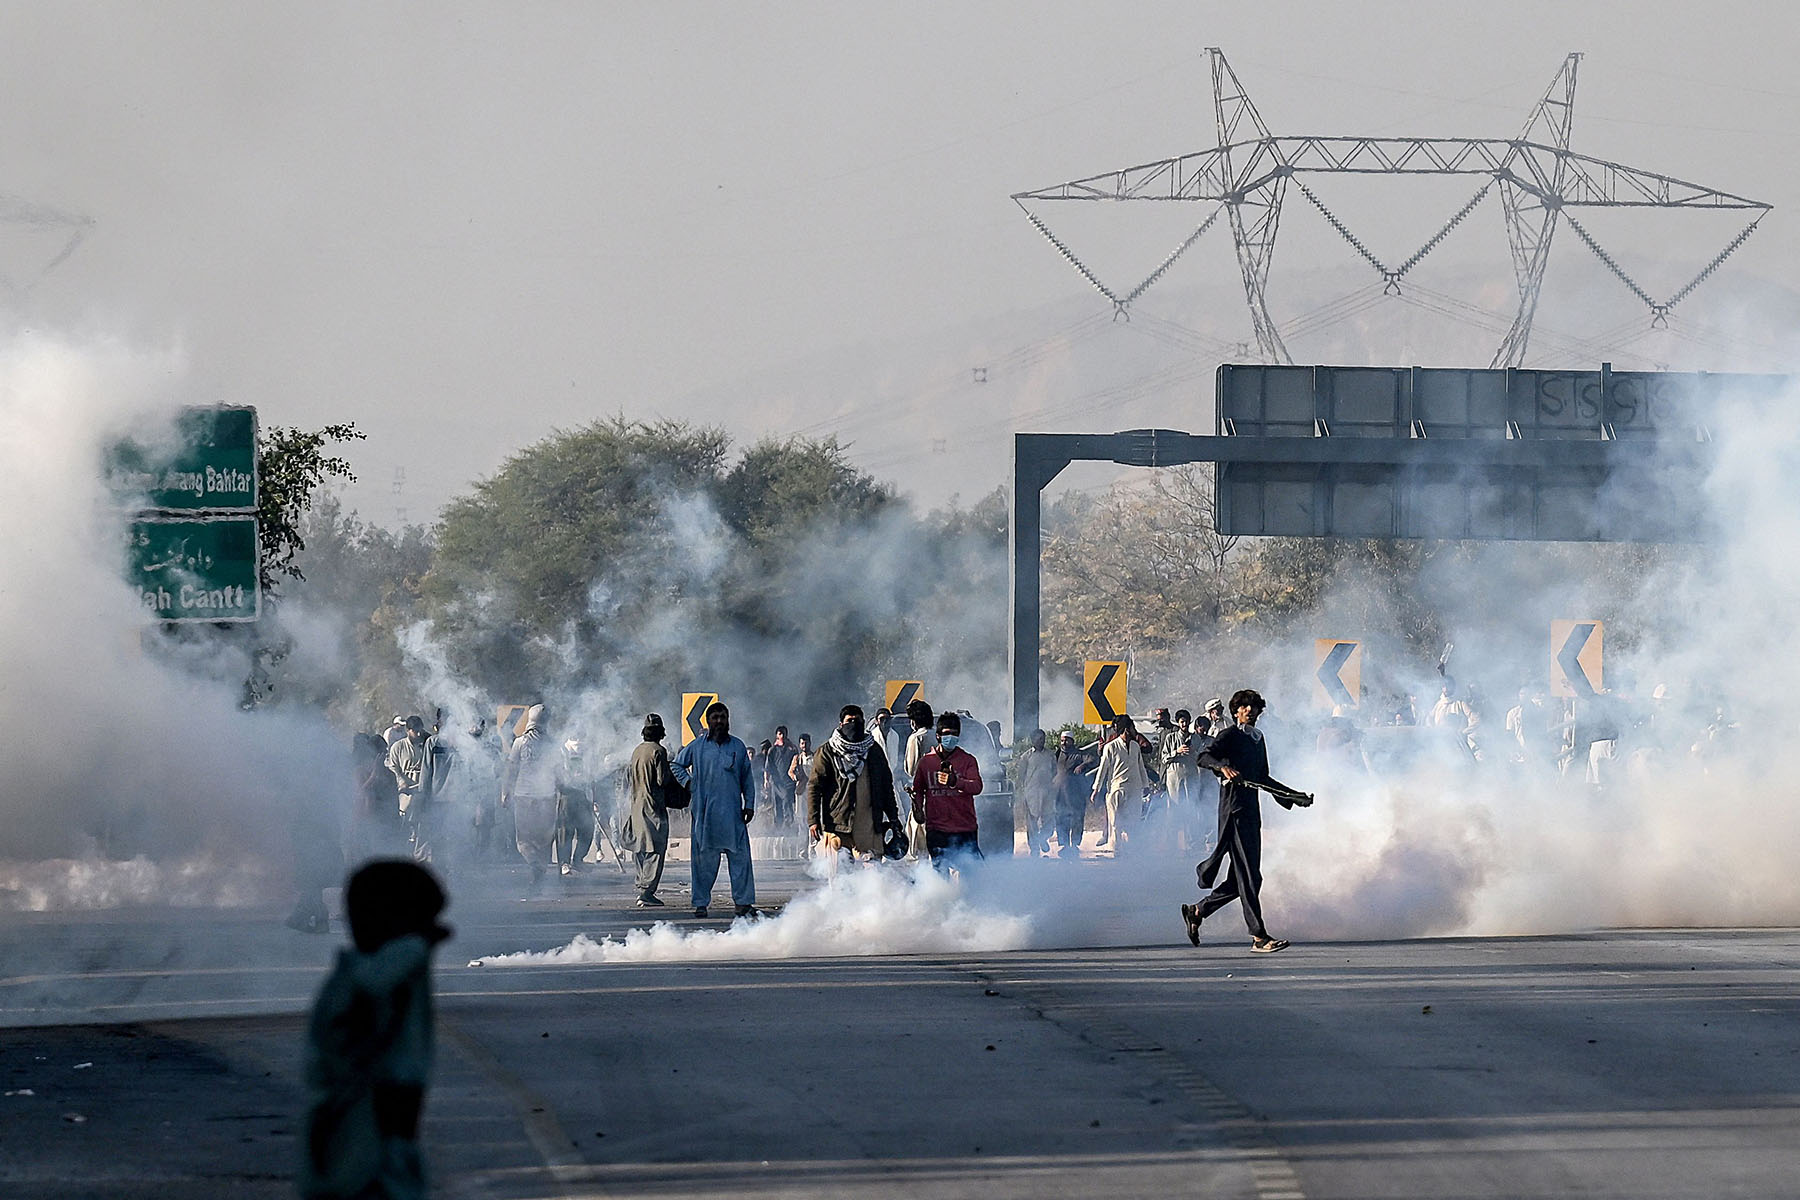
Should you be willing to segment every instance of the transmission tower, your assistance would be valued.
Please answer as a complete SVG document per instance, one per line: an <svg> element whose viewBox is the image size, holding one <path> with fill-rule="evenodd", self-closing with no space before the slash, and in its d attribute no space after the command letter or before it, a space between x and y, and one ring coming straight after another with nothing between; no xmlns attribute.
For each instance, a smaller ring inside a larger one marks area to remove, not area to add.
<svg viewBox="0 0 1800 1200"><path fill-rule="evenodd" d="M1523 363L1556 228L1563 223L1644 306L1657 326L1752 235L1771 205L1642 169L1577 154L1569 148L1580 53L1570 53L1516 137L1509 139L1306 136L1273 136L1219 48L1209 48L1216 144L1212 149L1086 177L1012 196L1033 226L1123 316L1223 214L1232 234L1256 345L1266 362L1293 362L1267 304L1267 283L1283 207L1291 185L1380 277L1389 293L1494 191L1499 193L1517 287L1517 308L1490 365L1517 367ZM1121 294L1102 281L1031 207L1041 201L1191 201L1213 206L1195 228L1143 281ZM1305 181L1311 175L1475 176L1483 180L1471 198L1409 257L1395 266L1382 262ZM1750 220L1684 285L1660 301L1638 284L1580 221L1576 213L1609 208L1743 210Z"/></svg>

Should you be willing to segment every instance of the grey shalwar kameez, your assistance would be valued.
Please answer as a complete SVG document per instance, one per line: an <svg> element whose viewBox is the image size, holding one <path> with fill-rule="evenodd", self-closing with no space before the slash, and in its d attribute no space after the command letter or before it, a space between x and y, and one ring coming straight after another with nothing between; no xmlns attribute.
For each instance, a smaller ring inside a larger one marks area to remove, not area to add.
<svg viewBox="0 0 1800 1200"><path fill-rule="evenodd" d="M653 897L662 879L669 836L669 822L666 802L668 788L674 781L667 751L658 741L644 741L634 751L627 770L630 808L620 835L621 848L633 853L637 868L636 885L641 898Z"/></svg>
<svg viewBox="0 0 1800 1200"><path fill-rule="evenodd" d="M518 850L531 867L534 879L541 875L549 859L556 831L558 791L564 786L561 749L549 743L542 730L544 707L538 704L527 711L527 729L513 743L508 752L505 786L502 793L513 809Z"/></svg>

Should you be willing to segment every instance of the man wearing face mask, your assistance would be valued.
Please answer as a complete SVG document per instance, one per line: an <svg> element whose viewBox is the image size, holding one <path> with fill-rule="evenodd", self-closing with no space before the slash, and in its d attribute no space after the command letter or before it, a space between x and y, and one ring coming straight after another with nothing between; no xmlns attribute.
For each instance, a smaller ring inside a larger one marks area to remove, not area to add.
<svg viewBox="0 0 1800 1200"><path fill-rule="evenodd" d="M884 750L873 733L866 728L861 707L845 705L840 712L840 723L815 758L807 789L809 836L813 843L823 840L828 850L844 849L860 860L884 858L899 826L892 771Z"/></svg>
<svg viewBox="0 0 1800 1200"><path fill-rule="evenodd" d="M728 708L715 700L704 712L707 735L682 748L671 764L676 780L689 788L692 825L692 898L695 918L707 918L721 854L726 858L736 916L755 916L755 895L748 826L754 815L757 796L749 754L743 742L730 734Z"/></svg>
<svg viewBox="0 0 1800 1200"><path fill-rule="evenodd" d="M921 757L914 777L913 815L924 826L926 847L933 863L970 854L981 858L974 799L982 790L983 785L977 760L960 746L961 718L952 711L938 716L936 747Z"/></svg>

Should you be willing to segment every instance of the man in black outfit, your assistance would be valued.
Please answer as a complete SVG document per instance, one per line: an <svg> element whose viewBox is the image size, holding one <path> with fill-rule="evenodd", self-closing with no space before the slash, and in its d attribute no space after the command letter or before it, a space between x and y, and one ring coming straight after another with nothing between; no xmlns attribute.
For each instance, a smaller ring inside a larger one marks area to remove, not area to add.
<svg viewBox="0 0 1800 1200"><path fill-rule="evenodd" d="M1245 688L1233 694L1228 705L1237 725L1221 730L1197 759L1200 766L1221 775L1217 843L1211 854L1196 867L1200 887L1214 889L1197 904L1180 906L1190 942L1198 946L1201 921L1235 899L1240 901L1255 953L1272 953L1287 948L1290 942L1270 936L1263 922L1259 896L1262 879L1260 866L1261 818L1257 790L1267 790L1283 807L1309 807L1313 796L1299 792L1270 778L1264 734L1255 725L1266 704L1257 692ZM1219 866L1228 854L1232 862L1225 880L1213 888Z"/></svg>

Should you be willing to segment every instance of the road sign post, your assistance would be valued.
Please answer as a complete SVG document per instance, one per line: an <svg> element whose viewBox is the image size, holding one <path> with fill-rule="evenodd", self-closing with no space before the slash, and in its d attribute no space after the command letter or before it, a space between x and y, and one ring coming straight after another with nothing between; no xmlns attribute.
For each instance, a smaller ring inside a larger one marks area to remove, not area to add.
<svg viewBox="0 0 1800 1200"><path fill-rule="evenodd" d="M720 699L717 693L698 692L694 693L683 693L680 710L681 745L685 746L696 740L705 736L704 713L709 706Z"/></svg>
<svg viewBox="0 0 1800 1200"><path fill-rule="evenodd" d="M1084 663L1083 691L1084 724L1097 725L1109 724L1114 718L1127 712L1128 663L1121 661L1090 661Z"/></svg>
<svg viewBox="0 0 1800 1200"><path fill-rule="evenodd" d="M163 622L256 622L260 614L258 522L252 517L173 518L159 517L132 521L128 533L127 575L147 611Z"/></svg>
<svg viewBox="0 0 1800 1200"><path fill-rule="evenodd" d="M1360 707L1362 694L1360 681L1363 663L1363 648L1359 641L1327 638L1315 640L1315 676L1314 699L1329 708L1344 706L1354 708Z"/></svg>
<svg viewBox="0 0 1800 1200"><path fill-rule="evenodd" d="M531 705L519 704L501 704L496 707L495 728L503 749L509 749L512 743L517 737L522 736L526 726L526 717Z"/></svg>
<svg viewBox="0 0 1800 1200"><path fill-rule="evenodd" d="M1604 622L1597 621L1553 620L1551 624L1550 655L1550 685L1552 694L1561 697L1587 698L1604 691L1603 654Z"/></svg>
<svg viewBox="0 0 1800 1200"><path fill-rule="evenodd" d="M107 456L106 469L109 484L117 494L145 509L167 512L254 512L260 502L256 411L252 406L185 407L175 419L172 437L166 442L126 438L114 444Z"/></svg>

